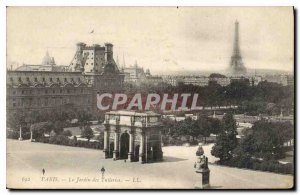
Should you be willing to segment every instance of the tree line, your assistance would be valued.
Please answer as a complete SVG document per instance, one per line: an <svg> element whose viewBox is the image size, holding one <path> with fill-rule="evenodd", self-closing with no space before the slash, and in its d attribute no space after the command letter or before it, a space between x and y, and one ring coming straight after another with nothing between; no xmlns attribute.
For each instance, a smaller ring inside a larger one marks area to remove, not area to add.
<svg viewBox="0 0 300 195"><path fill-rule="evenodd" d="M33 133L33 139L36 139L42 137L46 134L50 134L66 136L70 136L73 134L69 131L64 131L64 128L69 127L79 126L82 130L81 137L87 138L88 142L93 136L94 138L93 132L90 126L90 121L94 118L91 113L84 110L79 110L72 108L67 108L61 111L56 110L46 111L38 111L36 110L28 112L24 110L20 109L15 112L7 113L7 126L13 131L7 136L15 139L19 137L19 130L22 126L22 137L29 140L31 132ZM77 119L74 121L72 120Z"/></svg>
<svg viewBox="0 0 300 195"><path fill-rule="evenodd" d="M172 94L176 93L180 94L184 93L199 94L199 101L201 106L214 106L237 105L240 107L239 112L251 115L265 114L274 115L279 115L281 111L287 115L293 112L294 106L294 90L293 86L282 86L281 84L264 81L255 86L250 85L249 82L241 80L242 81L235 81L226 86L222 86L214 82L210 83L206 86L202 86L188 85L181 83L177 86L173 86L169 84L163 83L156 86L144 83L139 86L127 83L125 85L125 94L131 94L140 93L146 95L150 93L164 94L165 93Z"/></svg>
<svg viewBox="0 0 300 195"><path fill-rule="evenodd" d="M178 140L183 136L189 136L190 138L188 141L191 143L197 143L199 139L203 139L206 144L206 138L208 137L212 134L218 134L221 129L221 124L219 120L214 118L208 117L209 116L203 114L198 116L197 120L192 120L192 118L188 117L184 120L180 121L172 120L168 118L163 119L162 124L163 122L162 132L165 137L173 139Z"/></svg>

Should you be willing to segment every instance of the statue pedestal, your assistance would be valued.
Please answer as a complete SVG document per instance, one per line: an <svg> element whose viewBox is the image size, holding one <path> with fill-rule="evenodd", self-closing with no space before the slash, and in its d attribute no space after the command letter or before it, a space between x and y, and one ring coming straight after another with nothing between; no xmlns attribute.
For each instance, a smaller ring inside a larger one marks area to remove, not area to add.
<svg viewBox="0 0 300 195"><path fill-rule="evenodd" d="M23 141L23 138L21 137L20 136L18 140L20 141Z"/></svg>
<svg viewBox="0 0 300 195"><path fill-rule="evenodd" d="M196 172L198 176L199 179L197 184L194 186L198 189L208 189L210 186L210 181L209 183L210 177L210 171L207 167L207 169L200 169L196 170Z"/></svg>
<svg viewBox="0 0 300 195"><path fill-rule="evenodd" d="M210 181L209 183L210 177L210 171L208 167L208 159L204 154L204 152L202 146L199 146L197 151L196 154L197 158L197 162L195 164L196 172L198 176L198 181L195 186L195 188L200 189L206 189L210 187Z"/></svg>
<svg viewBox="0 0 300 195"><path fill-rule="evenodd" d="M105 159L109 158L108 151L109 150L105 149L103 151L105 155Z"/></svg>
<svg viewBox="0 0 300 195"><path fill-rule="evenodd" d="M134 154L131 152L128 153L128 158L129 162L133 162L134 161L133 156Z"/></svg>
<svg viewBox="0 0 300 195"><path fill-rule="evenodd" d="M113 159L114 161L119 159L119 151L115 150L113 152Z"/></svg>

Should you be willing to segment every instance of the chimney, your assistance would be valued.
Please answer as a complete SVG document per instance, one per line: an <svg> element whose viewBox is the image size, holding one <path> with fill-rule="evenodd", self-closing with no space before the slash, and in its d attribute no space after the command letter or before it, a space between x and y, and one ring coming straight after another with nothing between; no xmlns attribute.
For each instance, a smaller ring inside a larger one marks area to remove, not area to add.
<svg viewBox="0 0 300 195"><path fill-rule="evenodd" d="M86 45L85 43L81 42L80 42L76 44L77 48L78 51L82 51L83 49Z"/></svg>
<svg viewBox="0 0 300 195"><path fill-rule="evenodd" d="M109 43L105 43L106 51L106 58L107 62L113 62L113 44Z"/></svg>

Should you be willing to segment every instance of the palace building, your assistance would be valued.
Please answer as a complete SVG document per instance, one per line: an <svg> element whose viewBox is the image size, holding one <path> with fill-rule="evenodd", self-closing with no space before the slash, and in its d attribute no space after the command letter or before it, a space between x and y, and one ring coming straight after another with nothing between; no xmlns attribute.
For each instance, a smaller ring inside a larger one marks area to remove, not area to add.
<svg viewBox="0 0 300 195"><path fill-rule="evenodd" d="M124 75L119 70L113 58L113 44L107 43L103 47L99 45L87 46L83 43L78 43L76 52L69 66L59 66L55 64L54 58L49 56L48 51L42 61L42 65L23 65L15 70L7 70L6 85L7 83L7 112L13 112L20 109L28 111L36 110L38 111L64 109L66 105L79 109L83 109L95 113L97 112L96 99L97 94L102 93L123 92Z"/></svg>
<svg viewBox="0 0 300 195"><path fill-rule="evenodd" d="M125 82L137 85L139 85L143 83L145 84L145 83L153 85L158 85L164 82L161 76L157 76L151 75L149 68L148 70L147 68L145 72L144 70L145 69L139 66L138 67L137 60L133 66L128 66L127 68L124 64L123 66L121 70L121 71L124 75L125 76L124 79Z"/></svg>
<svg viewBox="0 0 300 195"><path fill-rule="evenodd" d="M114 160L127 159L131 162L138 161L142 163L154 162L162 160L163 156L161 145L162 144L161 137L161 115L152 112L148 112L140 113L132 111L110 111L105 114L105 118L104 143L104 148L105 158L113 158Z"/></svg>

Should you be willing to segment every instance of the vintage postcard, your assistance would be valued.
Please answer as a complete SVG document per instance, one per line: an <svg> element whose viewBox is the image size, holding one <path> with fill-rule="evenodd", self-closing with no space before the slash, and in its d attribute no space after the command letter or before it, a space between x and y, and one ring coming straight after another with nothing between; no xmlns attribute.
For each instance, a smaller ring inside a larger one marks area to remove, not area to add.
<svg viewBox="0 0 300 195"><path fill-rule="evenodd" d="M200 189L293 189L295 184L294 133L295 94L294 63L294 7L98 7L21 7L7 6L6 122L7 168L6 183L8 189Z"/></svg>

